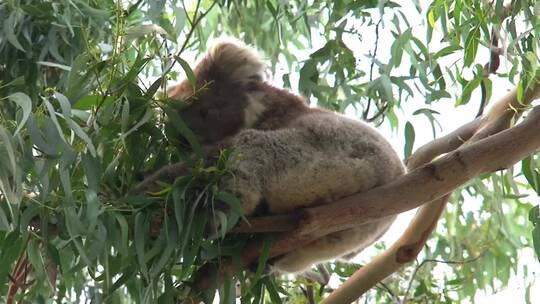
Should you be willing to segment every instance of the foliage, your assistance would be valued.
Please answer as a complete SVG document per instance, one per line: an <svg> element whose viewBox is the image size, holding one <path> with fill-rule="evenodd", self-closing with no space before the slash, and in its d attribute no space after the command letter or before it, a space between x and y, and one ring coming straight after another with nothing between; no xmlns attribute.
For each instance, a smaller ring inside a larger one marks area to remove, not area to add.
<svg viewBox="0 0 540 304"><path fill-rule="evenodd" d="M457 107L479 102L474 98L483 86L485 102L498 93L484 73L493 33L503 35L502 58L507 69L493 76L517 84L520 93L538 64L540 4L532 0L515 0L508 12L501 1L433 0L427 7L419 1L406 5L390 1L270 0L176 1L42 0L8 0L0 3L0 224L0 299L39 303L84 301L119 303L132 302L169 303L188 294L196 272L206 263L215 264L217 256L237 258L246 239L224 235L241 218L238 199L219 189L219 178L226 173L227 151L217 161L201 160L199 144L177 116L167 121L179 104L171 104L158 91L166 90L168 80L191 75L189 55L206 49L208 39L225 34L239 37L264 51L285 86L296 88L314 104L353 114L378 125L387 123L394 131L404 130L405 155L409 155L415 145L415 129L421 115L428 119L435 135L439 130L437 106L444 103ZM368 295L366 299L380 304L405 298L413 302L458 302L464 299L473 299L478 290L498 290L517 278L518 265L526 285L534 281L529 266L518 264L522 248L533 247L540 256L540 234L538 208L531 204L540 192L538 155L524 160L519 168L477 178L455 193L435 235L421 255L419 264L406 268ZM302 279L265 275L263 258L254 273L243 272L237 280L241 284L243 303L281 302L302 303L312 290L317 301L329 290ZM148 195L129 195L129 191L149 172L181 160L190 166L189 173ZM359 265L331 264L327 266L339 281L349 276ZM230 302L234 295L235 280L226 280L219 292L221 302ZM411 10L424 18L420 27L408 14ZM385 36L392 38L392 45L383 45L379 38ZM375 43L361 44L372 32ZM208 289L205 296L211 300L216 291ZM216 202L230 205L227 213Z"/></svg>

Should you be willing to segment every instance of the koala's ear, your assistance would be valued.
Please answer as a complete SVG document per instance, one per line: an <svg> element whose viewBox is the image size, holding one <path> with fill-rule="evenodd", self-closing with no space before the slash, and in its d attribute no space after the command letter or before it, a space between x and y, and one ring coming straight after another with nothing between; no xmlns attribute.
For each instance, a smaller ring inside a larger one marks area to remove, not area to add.
<svg viewBox="0 0 540 304"><path fill-rule="evenodd" d="M262 81L266 67L264 62L256 51L242 42L231 38L224 39L222 38L213 44L207 53L194 69L195 78L197 82L196 87L200 88L209 83L220 83L230 85L242 85L255 82ZM193 88L186 79L179 84L168 88L167 94L170 98L180 100L186 99L193 94Z"/></svg>
<svg viewBox="0 0 540 304"><path fill-rule="evenodd" d="M209 50L202 62L196 67L196 76L202 76L205 80L222 81L230 83L244 83L263 80L264 73L266 66L258 53L252 48L240 41L228 38L230 39L221 39L214 44Z"/></svg>

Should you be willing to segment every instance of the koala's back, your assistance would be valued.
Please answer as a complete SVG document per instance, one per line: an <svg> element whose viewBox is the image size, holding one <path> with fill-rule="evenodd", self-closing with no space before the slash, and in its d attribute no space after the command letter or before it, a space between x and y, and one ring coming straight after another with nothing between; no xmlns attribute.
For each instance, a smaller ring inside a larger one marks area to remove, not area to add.
<svg viewBox="0 0 540 304"><path fill-rule="evenodd" d="M240 160L234 169L236 174L251 176L251 180L256 180L262 196L254 205L267 204L270 213L286 213L305 206L332 202L339 198L369 189L387 182L404 173L404 168L399 158L385 139L375 130L364 123L352 120L334 113L313 109L291 121L284 128L275 130L246 130L239 133L233 145Z"/></svg>

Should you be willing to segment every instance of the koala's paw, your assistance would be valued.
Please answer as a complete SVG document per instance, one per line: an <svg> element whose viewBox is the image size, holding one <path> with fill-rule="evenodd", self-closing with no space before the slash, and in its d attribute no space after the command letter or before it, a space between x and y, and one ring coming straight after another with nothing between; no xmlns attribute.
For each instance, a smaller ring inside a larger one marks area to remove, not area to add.
<svg viewBox="0 0 540 304"><path fill-rule="evenodd" d="M223 180L221 187L225 190L237 196L241 203L243 213L246 215L252 215L258 207L259 203L262 199L261 195L261 191L254 185L253 181L248 180L237 175L231 175Z"/></svg>

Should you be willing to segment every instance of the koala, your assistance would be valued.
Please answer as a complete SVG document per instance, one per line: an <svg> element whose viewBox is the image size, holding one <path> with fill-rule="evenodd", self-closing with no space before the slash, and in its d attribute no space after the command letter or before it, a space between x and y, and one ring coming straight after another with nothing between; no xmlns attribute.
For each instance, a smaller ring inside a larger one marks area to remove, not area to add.
<svg viewBox="0 0 540 304"><path fill-rule="evenodd" d="M233 152L229 163L231 175L224 180L222 186L241 199L243 211L246 215L291 213L300 208L330 203L338 199L388 183L405 172L404 165L389 143L373 128L365 123L351 119L324 109L309 107L306 100L286 90L272 86L264 80L266 65L255 50L236 40L223 40L213 45L194 69L197 84L193 85L186 80L170 88L167 95L172 99L187 103L178 113L202 144L231 147ZM345 258L357 253L377 240L390 226L396 216L389 216L375 221L324 236L301 248L279 257L273 261L272 269L279 272L301 273L314 264L337 258Z"/></svg>

